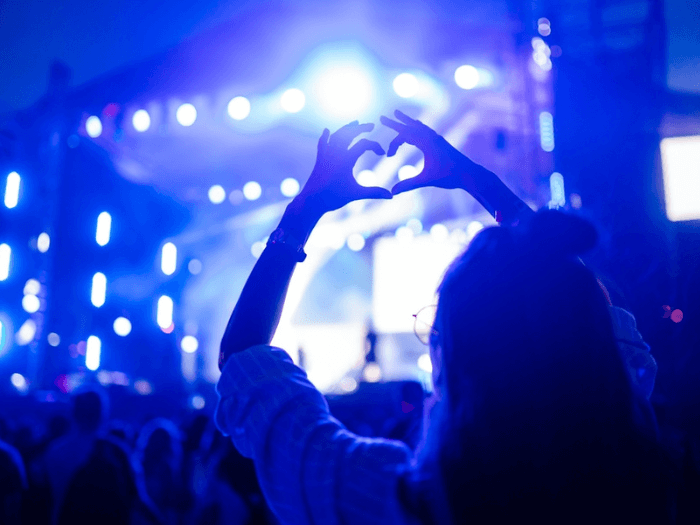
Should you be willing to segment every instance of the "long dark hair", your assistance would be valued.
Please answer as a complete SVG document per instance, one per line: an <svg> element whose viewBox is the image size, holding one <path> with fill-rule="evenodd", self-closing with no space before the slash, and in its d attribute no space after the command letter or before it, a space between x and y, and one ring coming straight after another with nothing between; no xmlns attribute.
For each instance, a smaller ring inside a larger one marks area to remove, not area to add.
<svg viewBox="0 0 700 525"><path fill-rule="evenodd" d="M614 337L607 301L592 272L576 257L596 245L596 232L588 222L548 209L535 215L528 223L515 227L487 228L478 234L465 252L449 268L440 287L435 328L439 335L432 350L442 364L437 384L444 395L431 416L428 438L419 453L419 472L430 484L430 472L441 479L454 523L532 519L545 523L629 520L634 514L656 523L663 522L664 504L656 493L658 488L656 447L639 430L635 397Z"/></svg>

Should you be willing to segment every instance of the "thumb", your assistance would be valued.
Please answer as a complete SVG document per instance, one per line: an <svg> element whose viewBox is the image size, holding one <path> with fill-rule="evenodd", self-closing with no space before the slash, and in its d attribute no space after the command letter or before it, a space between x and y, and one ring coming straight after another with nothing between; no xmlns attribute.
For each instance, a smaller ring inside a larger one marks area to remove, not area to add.
<svg viewBox="0 0 700 525"><path fill-rule="evenodd" d="M416 189L428 186L430 185L429 181L425 181L419 180L419 177L413 177L399 182L392 187L391 193L395 195Z"/></svg>

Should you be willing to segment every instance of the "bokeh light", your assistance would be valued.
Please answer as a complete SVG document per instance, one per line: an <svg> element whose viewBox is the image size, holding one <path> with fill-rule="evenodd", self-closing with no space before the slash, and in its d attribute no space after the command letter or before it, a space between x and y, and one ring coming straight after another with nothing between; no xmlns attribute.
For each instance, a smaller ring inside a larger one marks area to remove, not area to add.
<svg viewBox="0 0 700 525"><path fill-rule="evenodd" d="M102 124L98 116L90 116L86 121L85 126L87 134L92 138L96 138L100 136L102 132Z"/></svg>
<svg viewBox="0 0 700 525"><path fill-rule="evenodd" d="M151 122L150 116L148 112L144 109L140 109L135 112L132 118L132 124L135 130L139 132L144 132L149 129Z"/></svg>
<svg viewBox="0 0 700 525"><path fill-rule="evenodd" d="M356 252L360 251L364 248L365 244L365 239L363 235L359 233L354 233L349 235L346 242L349 249Z"/></svg>
<svg viewBox="0 0 700 525"><path fill-rule="evenodd" d="M300 90L296 88L291 88L284 92L281 98L281 107L287 112L292 113L296 113L300 111L304 108L306 101L304 93Z"/></svg>
<svg viewBox="0 0 700 525"><path fill-rule="evenodd" d="M17 206L19 198L19 193L21 178L17 172L14 171L9 173L7 177L5 190L4 201L5 206L9 209L11 209Z"/></svg>
<svg viewBox="0 0 700 525"><path fill-rule="evenodd" d="M300 185L298 181L294 178L289 177L283 180L280 186L280 190L282 194L286 197L294 197L299 193L300 189Z"/></svg>
<svg viewBox="0 0 700 525"><path fill-rule="evenodd" d="M228 103L227 110L230 117L236 120L243 120L249 115L251 107L250 103L248 99L242 96L235 97Z"/></svg>
<svg viewBox="0 0 700 525"><path fill-rule="evenodd" d="M214 185L209 188L208 193L208 197L211 202L215 204L219 204L223 202L226 198L226 192L221 185Z"/></svg>
<svg viewBox="0 0 700 525"><path fill-rule="evenodd" d="M197 110L192 104L186 103L178 107L176 114L176 118L179 123L183 126L187 127L193 125L197 117Z"/></svg>
<svg viewBox="0 0 700 525"><path fill-rule="evenodd" d="M180 345L183 352L188 353L192 353L196 352L199 346L198 340L193 335L187 335L182 338Z"/></svg>
<svg viewBox="0 0 700 525"><path fill-rule="evenodd" d="M393 88L397 95L403 98L411 98L417 94L419 87L418 79L413 75L409 73L401 73L393 80Z"/></svg>
<svg viewBox="0 0 700 525"><path fill-rule="evenodd" d="M60 336L53 332L48 334L47 339L49 345L53 347L57 347L60 343Z"/></svg>
<svg viewBox="0 0 700 525"><path fill-rule="evenodd" d="M253 181L249 181L244 185L243 190L243 194L246 199L251 201L256 200L262 195L262 189L259 183Z"/></svg>
<svg viewBox="0 0 700 525"><path fill-rule="evenodd" d="M37 239L37 248L39 252L43 253L47 252L50 246L50 236L45 232L41 232Z"/></svg>
<svg viewBox="0 0 700 525"><path fill-rule="evenodd" d="M118 335L122 337L129 335L132 329L132 325L129 319L123 317L119 317L114 320L113 326L114 332Z"/></svg>
<svg viewBox="0 0 700 525"><path fill-rule="evenodd" d="M454 75L455 81L458 86L463 89L468 90L475 88L479 83L480 78L479 71L474 66L468 65L463 65L458 67Z"/></svg>
<svg viewBox="0 0 700 525"><path fill-rule="evenodd" d="M314 85L314 92L324 113L333 117L342 118L354 118L363 113L369 106L374 95L373 83L367 72L361 67L357 65L344 65L329 68L325 68Z"/></svg>
<svg viewBox="0 0 700 525"><path fill-rule="evenodd" d="M24 296L22 300L22 306L24 310L28 313L35 313L39 310L40 306L40 302L39 298L35 295L28 294Z"/></svg>

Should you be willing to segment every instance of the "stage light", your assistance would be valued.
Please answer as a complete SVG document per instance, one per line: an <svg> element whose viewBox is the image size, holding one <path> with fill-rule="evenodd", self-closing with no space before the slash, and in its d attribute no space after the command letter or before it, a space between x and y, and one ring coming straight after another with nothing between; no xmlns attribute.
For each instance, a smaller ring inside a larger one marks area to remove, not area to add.
<svg viewBox="0 0 700 525"><path fill-rule="evenodd" d="M246 98L241 96L237 96L230 101L227 108L230 117L236 120L243 120L249 115L251 107L249 100Z"/></svg>
<svg viewBox="0 0 700 525"><path fill-rule="evenodd" d="M360 251L364 248L365 244L365 240L363 235L358 233L354 233L349 235L347 239L347 245L349 249L356 252Z"/></svg>
<svg viewBox="0 0 700 525"><path fill-rule="evenodd" d="M23 295L38 295L40 291L41 286L38 280L34 279L28 279L25 284L23 291Z"/></svg>
<svg viewBox="0 0 700 525"><path fill-rule="evenodd" d="M367 187L371 187L376 186L376 176L372 170L362 170L357 175L356 179L359 185Z"/></svg>
<svg viewBox="0 0 700 525"><path fill-rule="evenodd" d="M36 325L35 321L31 319L27 319L22 325L16 334L15 338L16 342L19 346L23 346L28 344L34 339L36 332Z"/></svg>
<svg viewBox="0 0 700 525"><path fill-rule="evenodd" d="M173 243L169 242L163 245L161 257L161 268L162 272L166 275L171 275L175 272L177 264L177 248Z"/></svg>
<svg viewBox="0 0 700 525"><path fill-rule="evenodd" d="M411 98L417 94L419 87L419 83L416 77L409 73L401 73L393 80L393 87L398 96L405 98Z"/></svg>
<svg viewBox="0 0 700 525"><path fill-rule="evenodd" d="M365 381L374 383L379 381L382 376L380 366L376 363L368 363L365 367L363 371L363 376Z"/></svg>
<svg viewBox="0 0 700 525"><path fill-rule="evenodd" d="M134 389L141 395L150 395L153 390L151 385L148 381L141 379L134 381Z"/></svg>
<svg viewBox="0 0 700 525"><path fill-rule="evenodd" d="M341 390L346 393L351 393L357 390L358 386L357 381L351 377L345 377L340 381L339 385Z"/></svg>
<svg viewBox="0 0 700 525"><path fill-rule="evenodd" d="M197 259L193 259L189 261L188 266L188 271L193 275L198 275L202 270L202 263Z"/></svg>
<svg viewBox="0 0 700 525"><path fill-rule="evenodd" d="M397 239L403 242L408 242L414 238L414 233L408 226L402 226L396 229L395 235Z"/></svg>
<svg viewBox="0 0 700 525"><path fill-rule="evenodd" d="M101 351L101 340L97 337L92 335L87 338L86 354L85 363L86 361L86 366L89 370L94 371L98 369L100 365Z"/></svg>
<svg viewBox="0 0 700 525"><path fill-rule="evenodd" d="M48 234L44 232L41 232L37 239L37 248L39 252L44 253L48 251L50 244L50 238Z"/></svg>
<svg viewBox="0 0 700 525"><path fill-rule="evenodd" d="M422 233L423 229L423 227L422 223L419 219L415 218L413 218L408 221L407 221L406 225L413 233L416 236Z"/></svg>
<svg viewBox="0 0 700 525"><path fill-rule="evenodd" d="M198 340L193 335L187 335L182 338L180 346L182 350L186 353L193 353L197 351L198 347Z"/></svg>
<svg viewBox="0 0 700 525"><path fill-rule="evenodd" d="M286 197L293 197L297 195L300 190L300 186L299 182L295 179L290 177L283 180L280 186L281 193Z"/></svg>
<svg viewBox="0 0 700 525"><path fill-rule="evenodd" d="M194 395L191 399L191 406L196 410L200 410L204 408L205 406L205 399L200 395Z"/></svg>
<svg viewBox="0 0 700 525"><path fill-rule="evenodd" d="M214 185L209 188L208 192L208 196L210 201L215 204L219 204L223 202L226 197L226 193L224 189L221 185Z"/></svg>
<svg viewBox="0 0 700 525"><path fill-rule="evenodd" d="M565 196L564 179L562 173L554 172L550 177L550 187L551 199L549 203L549 208L558 208L565 205Z"/></svg>
<svg viewBox="0 0 700 525"><path fill-rule="evenodd" d="M430 356L428 353L420 355L417 362L418 367L422 370L428 373L432 373L432 364Z"/></svg>
<svg viewBox="0 0 700 525"><path fill-rule="evenodd" d="M3 281L7 279L9 275L10 266L11 258L11 249L9 245L4 243L0 245L0 281Z"/></svg>
<svg viewBox="0 0 700 525"><path fill-rule="evenodd" d="M18 203L21 178L17 172L13 171L14 172L9 173L7 177L5 190L4 201L5 206L9 209L16 207Z"/></svg>
<svg viewBox="0 0 700 525"><path fill-rule="evenodd" d="M113 328L116 334L122 337L129 335L132 329L132 325L128 318L123 317L119 317L115 319L113 324Z"/></svg>
<svg viewBox="0 0 700 525"><path fill-rule="evenodd" d="M324 113L333 117L347 119L356 117L364 112L371 102L373 95L373 87L371 79L362 67L352 65L325 68L314 85L314 92Z"/></svg>
<svg viewBox="0 0 700 525"><path fill-rule="evenodd" d="M91 301L94 306L99 308L105 303L106 289L107 282L106 277L103 273L98 272L94 274L92 281L91 297Z"/></svg>
<svg viewBox="0 0 700 525"><path fill-rule="evenodd" d="M187 127L192 125L195 121L197 117L197 112L195 107L192 104L186 103L178 107L176 114L176 118L179 123L183 126Z"/></svg>
<svg viewBox="0 0 700 525"><path fill-rule="evenodd" d="M284 92L281 98L281 105L284 110L290 113L296 113L302 110L305 105L305 96L303 92L296 88L291 88Z"/></svg>
<svg viewBox="0 0 700 525"><path fill-rule="evenodd" d="M555 146L554 140L553 117L551 113L545 111L540 113L539 117L541 146L544 151L548 152L552 152Z"/></svg>
<svg viewBox="0 0 700 525"><path fill-rule="evenodd" d="M28 313L35 313L39 310L40 306L40 301L36 295L29 294L24 296L22 300L22 306L24 310Z"/></svg>
<svg viewBox="0 0 700 525"><path fill-rule="evenodd" d="M538 31L540 35L544 36L548 36L551 34L551 30L550 21L546 18L540 18L537 23L538 23Z"/></svg>
<svg viewBox="0 0 700 525"><path fill-rule="evenodd" d="M438 241L442 241L446 240L449 236L449 232L447 227L444 224L438 223L431 227L430 232L431 237Z"/></svg>
<svg viewBox="0 0 700 525"><path fill-rule="evenodd" d="M582 205L581 195L574 193L573 192L570 196L570 201L572 208L576 209L580 209Z"/></svg>
<svg viewBox="0 0 700 525"><path fill-rule="evenodd" d="M700 219L700 135L663 138L660 144L665 201L666 216L672 221L687 221Z"/></svg>
<svg viewBox="0 0 700 525"><path fill-rule="evenodd" d="M473 221L468 224L466 231L466 235L468 240L473 239L480 231L484 229L484 225L478 221Z"/></svg>
<svg viewBox="0 0 700 525"><path fill-rule="evenodd" d="M88 135L92 138L96 138L100 136L102 132L102 124L100 120L97 116L90 116L86 121L85 127Z"/></svg>
<svg viewBox="0 0 700 525"><path fill-rule="evenodd" d="M454 75L455 81L458 86L463 89L468 90L475 88L479 83L480 78L479 71L474 66L468 65L463 65L458 67Z"/></svg>
<svg viewBox="0 0 700 525"><path fill-rule="evenodd" d="M140 109L135 112L132 118L132 124L135 130L139 132L144 132L149 129L151 122L150 116L148 112L144 109Z"/></svg>
<svg viewBox="0 0 700 525"><path fill-rule="evenodd" d="M251 249L251 253L256 259L260 257L262 254L266 246L266 243L259 241L252 243Z"/></svg>
<svg viewBox="0 0 700 525"><path fill-rule="evenodd" d="M415 166L411 165L405 165L398 169L398 177L400 181L405 180L416 176L419 172Z"/></svg>
<svg viewBox="0 0 700 525"><path fill-rule="evenodd" d="M232 191L229 195L229 201L233 206L238 205L243 202L244 198L244 193L240 190L237 189Z"/></svg>
<svg viewBox="0 0 700 525"><path fill-rule="evenodd" d="M173 315L173 301L170 297L163 295L158 299L157 308L157 323L160 328L164 330L169 329L173 323L172 317Z"/></svg>
<svg viewBox="0 0 700 525"><path fill-rule="evenodd" d="M28 388L28 385L25 377L18 373L13 373L10 378L12 384L18 391L22 392L26 392Z"/></svg>
<svg viewBox="0 0 700 525"><path fill-rule="evenodd" d="M262 189L259 183L254 181L250 181L245 184L243 188L243 194L246 199L251 201L256 200L262 195Z"/></svg>
<svg viewBox="0 0 700 525"><path fill-rule="evenodd" d="M96 241L99 246L104 246L108 243L110 239L111 229L111 215L107 212L103 212L98 215L96 234Z"/></svg>
<svg viewBox="0 0 700 525"><path fill-rule="evenodd" d="M60 336L53 332L48 334L47 339L49 345L53 347L57 347L60 343Z"/></svg>

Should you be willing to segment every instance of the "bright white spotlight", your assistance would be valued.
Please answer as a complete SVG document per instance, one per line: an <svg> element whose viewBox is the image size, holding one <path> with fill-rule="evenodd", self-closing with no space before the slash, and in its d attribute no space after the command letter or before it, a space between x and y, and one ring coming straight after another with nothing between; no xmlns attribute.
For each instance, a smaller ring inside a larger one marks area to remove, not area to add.
<svg viewBox="0 0 700 525"><path fill-rule="evenodd" d="M353 251L360 251L364 248L365 244L365 240L363 235L359 233L354 233L349 235L346 242L349 249Z"/></svg>
<svg viewBox="0 0 700 525"><path fill-rule="evenodd" d="M430 357L428 353L420 355L417 362L419 368L424 371L428 373L432 373L432 363Z"/></svg>
<svg viewBox="0 0 700 525"><path fill-rule="evenodd" d="M35 295L25 295L22 300L22 306L25 311L29 313L35 313L39 310L40 306L40 302L39 298Z"/></svg>
<svg viewBox="0 0 700 525"><path fill-rule="evenodd" d="M437 241L442 241L446 240L449 236L449 230L444 224L438 223L431 227L430 231L430 235Z"/></svg>
<svg viewBox="0 0 700 525"><path fill-rule="evenodd" d="M243 120L249 115L251 107L250 103L248 99L242 96L237 96L230 101L227 108L230 117L236 120Z"/></svg>
<svg viewBox="0 0 700 525"><path fill-rule="evenodd" d="M106 288L107 282L106 277L102 272L98 272L94 274L92 281L91 300L92 304L96 307L101 307L105 302Z"/></svg>
<svg viewBox="0 0 700 525"><path fill-rule="evenodd" d="M294 178L289 177L283 180L280 186L281 193L286 197L294 197L299 193L300 189L300 185L298 181Z"/></svg>
<svg viewBox="0 0 700 525"><path fill-rule="evenodd" d="M97 223L96 234L96 240L97 244L101 246L105 246L109 242L110 238L111 230L111 215L107 212L102 212L98 217Z"/></svg>
<svg viewBox="0 0 700 525"><path fill-rule="evenodd" d="M197 117L197 112L195 107L192 104L186 103L178 107L176 114L176 118L179 123L183 126L187 127L193 125Z"/></svg>
<svg viewBox="0 0 700 525"><path fill-rule="evenodd" d="M101 340L97 337L92 335L87 338L86 355L86 366L89 370L94 371L98 369L100 365L101 351Z"/></svg>
<svg viewBox="0 0 700 525"><path fill-rule="evenodd" d="M411 165L405 165L398 169L398 178L402 181L416 176L419 172L415 166Z"/></svg>
<svg viewBox="0 0 700 525"><path fill-rule="evenodd" d="M700 219L700 135L665 138L660 142L666 215L670 221L687 221ZM581 205L581 197L578 196L577 201L579 208ZM572 194L571 198L572 206L574 202Z"/></svg>
<svg viewBox="0 0 700 525"><path fill-rule="evenodd" d="M565 196L564 179L562 174L558 172L554 172L550 177L550 187L551 199L549 205L550 208L558 208L565 205Z"/></svg>
<svg viewBox="0 0 700 525"><path fill-rule="evenodd" d="M97 116L90 116L86 121L85 125L87 134L92 138L96 138L100 136L102 132L102 124L100 120Z"/></svg>
<svg viewBox="0 0 700 525"><path fill-rule="evenodd" d="M468 90L475 88L479 83L480 76L478 70L474 66L468 65L464 65L457 68L454 75L455 81L458 86L463 89Z"/></svg>
<svg viewBox="0 0 700 525"><path fill-rule="evenodd" d="M23 346L28 344L33 341L36 333L36 325L35 321L31 319L27 319L22 325L16 334L15 338L16 342L19 346Z"/></svg>
<svg viewBox="0 0 700 525"><path fill-rule="evenodd" d="M381 369L377 363L371 362L372 363L367 363L363 371L363 375L364 379L368 382L374 383L380 381L382 376Z"/></svg>
<svg viewBox="0 0 700 525"><path fill-rule="evenodd" d="M182 338L181 343L181 349L186 353L193 353L197 351L198 347L198 341L195 336L187 335Z"/></svg>
<svg viewBox="0 0 700 525"><path fill-rule="evenodd" d="M411 98L417 94L419 87L418 79L413 75L409 73L401 73L394 79L393 84L394 91L402 98Z"/></svg>
<svg viewBox="0 0 700 525"><path fill-rule="evenodd" d="M302 110L306 102L304 93L300 90L296 88L291 88L284 92L281 98L281 105L284 110L290 113L296 113Z"/></svg>
<svg viewBox="0 0 700 525"><path fill-rule="evenodd" d="M172 318L173 314L173 300L169 297L164 295L159 298L157 305L157 322L158 326L162 329L167 329L171 326L173 322Z"/></svg>
<svg viewBox="0 0 700 525"><path fill-rule="evenodd" d="M113 324L113 328L116 334L122 337L128 336L131 331L132 327L131 322L127 318L123 317L119 317L115 319Z"/></svg>
<svg viewBox="0 0 700 525"><path fill-rule="evenodd" d="M226 196L226 192L221 185L215 185L210 187L208 191L208 196L210 201L215 204L220 204L225 200Z"/></svg>
<svg viewBox="0 0 700 525"><path fill-rule="evenodd" d="M166 275L171 275L175 272L176 268L177 260L177 248L172 242L168 242L163 245L161 257L161 268L162 272Z"/></svg>
<svg viewBox="0 0 700 525"><path fill-rule="evenodd" d="M48 334L47 339L49 345L53 347L57 347L60 343L60 336L53 332Z"/></svg>
<svg viewBox="0 0 700 525"><path fill-rule="evenodd" d="M555 147L554 140L553 117L551 113L547 112L541 112L539 116L540 132L541 146L544 151L549 152L553 151L554 147Z"/></svg>
<svg viewBox="0 0 700 525"><path fill-rule="evenodd" d="M20 185L21 179L18 173L13 171L7 175L6 185L4 199L4 203L7 208L11 209L15 207L18 203Z"/></svg>
<svg viewBox="0 0 700 525"><path fill-rule="evenodd" d="M37 248L39 252L44 253L48 251L50 244L50 237L46 232L42 232L37 239Z"/></svg>
<svg viewBox="0 0 700 525"><path fill-rule="evenodd" d="M247 200L252 200L250 201L257 200L262 194L262 189L259 183L254 181L250 181L245 184L243 188L243 192L244 196Z"/></svg>
<svg viewBox="0 0 700 525"><path fill-rule="evenodd" d="M18 391L22 392L26 392L28 388L28 385L25 377L18 373L13 373L10 378L12 384Z"/></svg>
<svg viewBox="0 0 700 525"><path fill-rule="evenodd" d="M38 295L40 291L41 286L38 280L34 279L28 279L25 284L23 291L23 295Z"/></svg>
<svg viewBox="0 0 700 525"><path fill-rule="evenodd" d="M11 249L9 245L4 243L0 245L0 281L3 281L7 279L9 275L10 264L11 260Z"/></svg>
<svg viewBox="0 0 700 525"><path fill-rule="evenodd" d="M372 101L374 91L371 79L363 68L356 66L349 65L327 68L321 75L314 87L315 94L324 113L339 118L352 118L364 112Z"/></svg>
<svg viewBox="0 0 700 525"><path fill-rule="evenodd" d="M150 116L146 110L140 109L135 112L132 118L132 123L135 130L139 132L144 132L149 129L151 122Z"/></svg>

